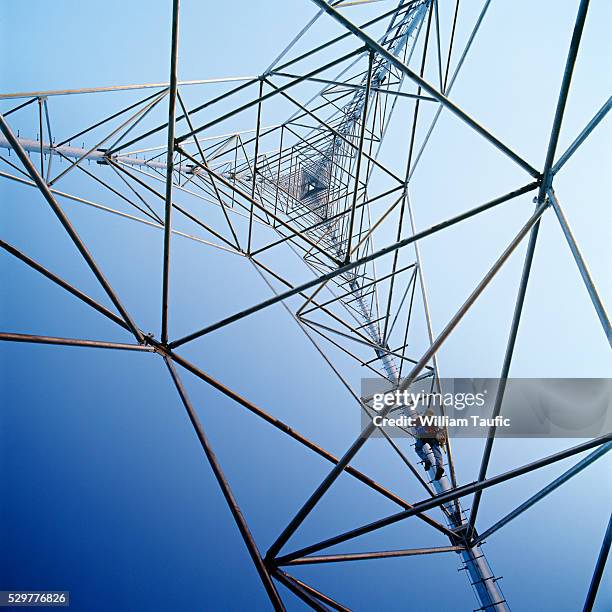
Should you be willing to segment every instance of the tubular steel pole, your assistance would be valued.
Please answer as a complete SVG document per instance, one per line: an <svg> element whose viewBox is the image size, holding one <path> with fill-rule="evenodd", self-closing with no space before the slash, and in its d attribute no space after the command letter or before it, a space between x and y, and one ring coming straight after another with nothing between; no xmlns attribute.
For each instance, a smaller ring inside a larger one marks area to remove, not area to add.
<svg viewBox="0 0 612 612"><path fill-rule="evenodd" d="M549 144L542 174L542 181L539 194L539 200L542 201L545 196L546 190L550 188L553 174L552 167L558 143L561 127L570 87L573 73L588 9L589 0L581 0L579 7L571 40L567 58L552 129Z"/></svg>
<svg viewBox="0 0 612 612"><path fill-rule="evenodd" d="M291 566L298 565L319 564L376 559L383 558L391 558L422 555L445 553L446 552L460 552L466 549L462 546L447 546L431 548L410 549L386 551L344 554L320 556L314 556L302 557L289 561L283 565Z"/></svg>
<svg viewBox="0 0 612 612"><path fill-rule="evenodd" d="M488 537L524 512L566 482L572 478L612 449L612 442L601 446L553 481L527 500L522 504L502 518L476 538L474 545L478 544L482 542Z"/></svg>
<svg viewBox="0 0 612 612"><path fill-rule="evenodd" d="M247 247L247 253L251 254L251 249L253 225L254 207L253 202L255 198L258 167L257 168L259 153L260 138L261 122L262 104L260 101L257 107L256 129L255 138L255 143L253 165L253 172L251 190L251 204L250 208L248 232ZM259 89L259 99L262 100L264 80L261 78Z"/></svg>
<svg viewBox="0 0 612 612"><path fill-rule="evenodd" d="M44 336L16 333L0 332L0 341L32 343L69 346L125 350L136 351L152 352L153 348L151 346L100 341L71 338L65 338Z"/></svg>
<svg viewBox="0 0 612 612"><path fill-rule="evenodd" d="M581 37L586 17L589 0L581 0L572 36L552 127L538 195L538 203L542 203L545 199L547 190L552 180L552 166L558 142L561 126ZM533 228L530 238L524 265L509 338L500 379L500 384L496 397L492 417L496 418L500 413L513 354L528 282L540 225L539 221ZM485 447L479 473L479 480L483 480L486 476L496 430L495 425L490 428ZM481 499L482 493L478 491L474 498L469 520L469 534L473 531Z"/></svg>
<svg viewBox="0 0 612 612"><path fill-rule="evenodd" d="M285 608L267 569L264 564L253 537L251 533L216 457L208 440L198 416L175 369L170 357L163 355L164 359L176 388L201 445L236 523L275 610L284 612Z"/></svg>
<svg viewBox="0 0 612 612"><path fill-rule="evenodd" d="M278 574L282 574L297 586L301 587L304 591L310 594L331 608L336 610L339 612L350 612L350 609L344 606L330 597L313 588L313 587L296 578L285 573L278 569Z"/></svg>
<svg viewBox="0 0 612 612"><path fill-rule="evenodd" d="M120 91L138 90L152 88L167 88L170 84L166 82L162 83L151 83L87 88L23 92L0 94L0 100L9 99L44 97L93 93ZM249 81L258 77L248 76L239 77L216 78L199 80L182 81L178 84L183 86L241 81Z"/></svg>
<svg viewBox="0 0 612 612"><path fill-rule="evenodd" d="M547 191L550 198L552 205L560 224L585 285L609 343L612 347L612 330L608 316L602 301L585 262L579 249L567 220L561 208L553 189L552 188Z"/></svg>
<svg viewBox="0 0 612 612"><path fill-rule="evenodd" d="M612 434L607 434L557 453L503 473L485 480L464 485L420 502L417 502L411 510L402 511L330 538L277 558L276 563L281 564L302 557L382 528L408 518L416 513L434 508L479 491L502 483L517 477L549 465L590 449L612 441Z"/></svg>
<svg viewBox="0 0 612 612"><path fill-rule="evenodd" d="M596 598L598 589L603 575L604 570L611 546L612 540L612 514L611 514L598 558L596 564L583 610L583 612L591 612Z"/></svg>
<svg viewBox="0 0 612 612"><path fill-rule="evenodd" d="M540 225L539 220L531 231L524 263L508 341L505 354L498 388L491 418L496 418L500 413L516 341L529 278L530 274ZM489 462L492 450L496 427L493 425L488 432L478 477L478 481L483 481L486 477ZM468 522L468 537L473 532L481 498L483 492L477 491L474 498Z"/></svg>
<svg viewBox="0 0 612 612"><path fill-rule="evenodd" d="M179 39L179 22L180 0L173 0L171 47L171 58L169 100L168 115L166 184L164 229L162 295L161 330L161 342L166 345L168 341L168 310L169 288L172 201L173 169L173 161L175 142L175 116L177 92L178 47Z"/></svg>
<svg viewBox="0 0 612 612"><path fill-rule="evenodd" d="M113 303L139 342L143 342L143 336L130 317L113 290L74 228L54 197L45 181L39 174L2 115L0 113L0 130L2 131L31 177L38 187L81 254Z"/></svg>
<svg viewBox="0 0 612 612"><path fill-rule="evenodd" d="M306 590L303 586L303 584L298 583L289 575L277 569L274 575L278 581L279 581L312 609L321 612L327 612L328 608L321 603L314 595Z"/></svg>
<svg viewBox="0 0 612 612"><path fill-rule="evenodd" d="M11 245L0 239L0 247L38 272L70 293L113 321L125 329L129 331L129 328L125 321L111 311L65 281Z"/></svg>
<svg viewBox="0 0 612 612"><path fill-rule="evenodd" d="M595 128L603 119L612 107L612 97L610 97L587 125L553 166L552 171L553 176L558 172Z"/></svg>

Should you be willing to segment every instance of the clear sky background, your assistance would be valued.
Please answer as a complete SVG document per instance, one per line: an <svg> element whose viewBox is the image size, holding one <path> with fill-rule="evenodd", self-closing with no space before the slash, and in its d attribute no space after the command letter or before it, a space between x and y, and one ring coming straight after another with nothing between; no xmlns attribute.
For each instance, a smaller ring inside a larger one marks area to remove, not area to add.
<svg viewBox="0 0 612 612"><path fill-rule="evenodd" d="M4 343L0 346L2 398L0 419L0 589L70 589L76 610L266 610L267 598L161 361L149 355ZM6 92L167 81L169 71L170 1L48 2L27 0L2 6L0 90ZM577 7L576 1L540 2L494 0L450 97L537 168L542 166ZM183 348L181 354L333 453L342 454L359 430L353 401L280 305ZM484 548L513 610L575 610L581 608L611 507L610 462L607 456L492 537ZM264 551L330 467L187 373L184 379L259 545ZM511 375L528 377L610 377L610 350L552 211L543 220ZM184 80L261 73L317 10L305 0L216 3L183 0L179 76ZM421 229L526 183L529 177L448 113L444 113L410 186L417 225ZM424 557L298 568L295 574L357 610L400 610L426 599L434 610L472 610L475 602L455 556ZM439 332L533 210L532 193L421 243L435 333ZM144 330L159 333L162 233L63 200L63 206L125 304ZM248 261L189 241L175 239L170 330L177 337L271 295ZM610 121L607 117L555 180L556 191L606 304L611 304ZM1 256L1 329L25 333L130 341L122 331L4 252ZM497 376L500 371L525 249L522 245L439 353L444 376ZM0 236L104 303L102 293L41 196L31 188L3 180L0 184ZM609 96L612 8L608 1L592 0L558 147L562 152ZM397 507L343 475L291 541L287 551L391 513ZM130 92L48 100L58 139L139 98ZM487 491L478 518L485 528L578 460L579 456ZM424 494L382 440L365 446L354 463L408 500L421 500ZM445 545L444 538L412 519L351 542L338 552ZM499 440L495 445L489 473L494 474L577 443L569 440ZM382 155L394 168L403 168L412 106L397 110ZM454 445L460 482L476 479L483 442L463 440ZM119 200L76 174L57 187L121 209ZM462 49L483 3L463 0L455 49ZM38 130L35 111L26 109L8 118L24 137L35 138ZM303 45L315 44L343 31L324 15ZM334 361L357 389L363 371L333 351ZM415 357L427 347L421 311L410 344ZM393 5L389 1L346 11L356 22ZM612 602L609 567L599 593L599 610L609 609ZM441 1L442 40L447 41L453 4ZM271 105L263 113L267 125L286 119L284 107ZM254 127L252 114L232 121L227 130ZM211 91L194 88L185 93L189 106ZM376 244L381 247L393 241L393 230L383 227ZM278 260L297 279L305 278L303 267ZM291 610L304 606L291 595L286 597ZM432 59L426 76L435 83L436 67Z"/></svg>

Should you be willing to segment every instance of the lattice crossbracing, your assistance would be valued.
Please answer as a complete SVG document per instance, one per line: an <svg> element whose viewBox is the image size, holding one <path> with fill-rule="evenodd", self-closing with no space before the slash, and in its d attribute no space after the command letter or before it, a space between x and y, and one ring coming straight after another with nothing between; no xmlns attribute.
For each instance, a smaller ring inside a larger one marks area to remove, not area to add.
<svg viewBox="0 0 612 612"><path fill-rule="evenodd" d="M115 307L109 310L10 244L0 240L0 247L134 335L134 344L2 333L0 340L145 351L162 357L275 610L286 606L275 584L279 582L314 609L346 609L342 604L286 572L289 566L455 552L460 555L482 611L509 609L480 545L484 539L612 448L610 434L494 477L487 477L496 428L487 439L477 482L461 486L456 480L451 446L449 441L447 476L426 483L415 466L416 459L391 438L385 438L427 492L425 499L412 505L349 464L376 428L369 425L341 458L336 457L212 377L175 351L181 346L281 302L342 381L347 382L333 362L338 351L401 390L425 378L440 387L436 353L523 239L529 241L501 378L508 377L541 219L551 207L562 228L607 339L611 338L609 318L553 189L554 176L605 116L612 104L609 98L565 153L557 157L557 143L589 1L580 1L547 152L542 169L538 170L453 102L450 93L492 0L486 1L461 54L455 48L455 29L461 14L458 0L448 16L447 41L441 34L439 8L435 0L401 0L359 27L347 18L346 6L370 3L312 0L321 10L261 76L182 82L178 80L179 0L173 0L171 75L168 83L0 95L3 104L19 101L0 115L0 148L17 156L3 157L2 178L39 188ZM179 365L333 465L329 473L263 555L250 531L179 376ZM447 109L526 172L524 185L428 229L416 232L408 185L442 109ZM512 199L534 192L536 207L512 241L501 247L499 258L437 337L433 337L418 241ZM144 334L123 305L59 204L64 198L158 228L164 234L162 321L160 336ZM272 297L198 329L183 337L173 337L168 325L171 243L178 236L249 259L273 292ZM341 473L347 473L401 507L398 513L293 552L282 552L300 526ZM479 536L474 528L483 489L589 449L596 450ZM314 553L413 516L450 538L450 546L321 556ZM71 134L55 135L48 100L78 94L154 89L153 93ZM412 125L403 161L390 167L380 155L394 111L403 104L411 105ZM60 189L65 177L79 172L121 200L126 210L114 209ZM295 52L295 43L307 41L312 24L329 16L337 22L339 35L302 53ZM269 263L293 250L309 272L308 280L288 278ZM24 139L11 128L12 114L34 111L33 133ZM593 603L611 542L608 529L585 606ZM416 145L421 104L438 107L425 137ZM424 353L416 352L409 335L415 325L424 326L430 346ZM271 104L281 101L291 110L268 124L262 118ZM216 214L202 214L202 208L181 206L174 200L179 193ZM191 108L184 101L187 90L202 92L200 102ZM475 493L471 513L462 511L460 499ZM191 233L173 228L176 215L193 228ZM504 389L501 384L493 414L501 413ZM424 310L424 321L413 318L415 299ZM370 411L369 403L352 391L360 410ZM222 130L228 119L243 126L237 130ZM301 298L297 309L287 305L294 295ZM438 509L442 522L425 512ZM168 117L159 123L156 114L161 110ZM210 95L207 87L224 87Z"/></svg>

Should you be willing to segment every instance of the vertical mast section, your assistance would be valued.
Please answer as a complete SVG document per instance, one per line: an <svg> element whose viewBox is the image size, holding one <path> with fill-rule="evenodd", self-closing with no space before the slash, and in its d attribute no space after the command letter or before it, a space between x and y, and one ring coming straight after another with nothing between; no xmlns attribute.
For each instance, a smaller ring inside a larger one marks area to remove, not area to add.
<svg viewBox="0 0 612 612"><path fill-rule="evenodd" d="M328 200L334 160L342 157L349 166L357 151L349 143L356 133L360 120L366 123L368 119L368 102L389 77L392 65L388 60L374 53L370 67L353 97L340 111L340 119L335 126L336 134L330 133L325 151L303 168L297 199L321 221L332 216ZM509 609L480 545L462 551L463 568L467 573L483 611L508 612ZM417 37L428 10L432 7L432 0L411 3L404 14L400 17L402 6L398 8L380 44L396 56L400 54L411 44L410 55L414 49ZM374 321L360 282L363 274L357 269L340 277L348 284L357 308L364 322L363 328L376 346L375 352L388 378L396 385L400 383L397 364ZM327 239L338 260L346 261L349 257L350 236L342 236L342 220L336 218L328 224L320 225L321 239ZM468 524L458 501L444 505L449 517L449 525L457 534L457 542L464 543ZM436 493L441 494L453 489L447 476L433 481L434 464L433 460L430 475ZM355 191L360 186L356 180Z"/></svg>

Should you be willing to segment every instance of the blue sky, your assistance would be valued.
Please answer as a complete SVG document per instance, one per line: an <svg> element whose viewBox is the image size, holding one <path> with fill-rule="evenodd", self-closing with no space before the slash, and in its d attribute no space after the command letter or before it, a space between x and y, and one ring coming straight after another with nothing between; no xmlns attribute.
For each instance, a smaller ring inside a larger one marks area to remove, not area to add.
<svg viewBox="0 0 612 612"><path fill-rule="evenodd" d="M70 589L76 610L224 610L267 609L266 596L161 361L149 355L3 343L0 349L3 408L0 412L0 589ZM0 29L3 46L0 87L5 92L167 81L171 2L49 3L29 1L7 5ZM543 162L577 6L575 2L493 2L452 94L454 100L539 169ZM352 400L281 305L184 347L181 354L337 455L343 453L360 425ZM610 460L606 457L491 538L485 549L513 609L575 610L581 605L610 512ZM330 467L185 372L185 381L256 539L263 551ZM610 350L551 210L543 222L512 369L514 377L609 377ZM305 0L217 3L183 0L179 73L184 80L260 73L317 9ZM528 177L451 115L444 113L410 186L417 225L421 229L525 183ZM435 593L436 610L474 609L474 599L455 557L443 556L298 568L294 573L355 609L401 609ZM530 194L421 243L435 332L439 332L534 208ZM159 333L162 233L69 202L61 203L130 311L144 330ZM178 336L271 295L248 261L188 241L175 239L170 329ZM611 304L610 245L610 119L601 124L556 179L555 188L606 304ZM126 334L3 252L0 327L10 331L126 341ZM439 356L443 376L496 376L500 369L522 264L523 244L444 346ZM2 237L97 299L105 297L40 195L33 189L3 180L0 184ZM559 145L562 152L609 96L612 6L600 0L591 3ZM292 549L393 512L396 506L343 475L289 544ZM64 135L138 98L130 93L49 99L56 134ZM484 528L577 461L579 456L486 492L478 519ZM358 455L355 464L408 500L420 500L424 494L382 440L375 440ZM412 519L352 542L345 552L446 544L444 539ZM574 441L502 440L496 442L489 473L497 473L571 445ZM395 167L403 167L411 106L396 113L382 156ZM470 482L477 474L483 442L462 440L455 443L460 480ZM86 180L72 175L60 187L117 207L119 203ZM464 0L456 44L461 49L483 3ZM10 122L25 137L36 137L36 115L23 111ZM305 45L342 32L330 19L322 16ZM363 371L334 351L334 361L356 388ZM410 347L417 356L427 347L422 311ZM346 11L357 22L390 3L385 2ZM284 107L271 104L263 123L283 120ZM604 610L612 601L609 579L600 590L599 609ZM303 269L287 260L275 263L303 280ZM232 121L228 129L253 126L253 114ZM196 104L203 90L195 87L185 92L188 105ZM449 8L442 2L442 27L448 40ZM383 228L377 246L393 241L392 230ZM290 610L303 607L291 594L286 597ZM436 75L432 59L427 75Z"/></svg>

